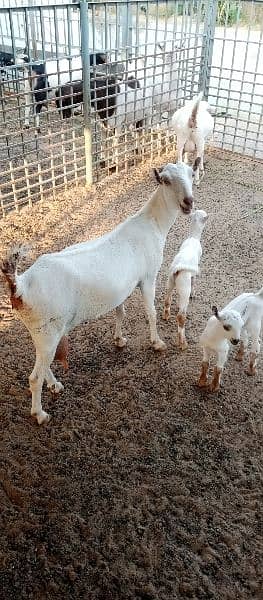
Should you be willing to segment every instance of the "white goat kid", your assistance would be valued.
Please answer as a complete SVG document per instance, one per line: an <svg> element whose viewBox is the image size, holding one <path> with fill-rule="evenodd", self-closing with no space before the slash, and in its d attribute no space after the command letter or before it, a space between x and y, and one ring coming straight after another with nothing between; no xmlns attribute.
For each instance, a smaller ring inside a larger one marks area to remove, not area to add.
<svg viewBox="0 0 263 600"><path fill-rule="evenodd" d="M74 327L84 321L94 319L116 308L117 312L115 343L119 346L125 345L125 340L122 336L121 327L124 312L123 303L136 287L140 287L150 327L151 342L155 350L163 350L165 346L158 334L156 326L155 295L155 281L162 262L164 244L169 230L180 212L190 214L192 207L192 170L188 165L182 164L168 164L159 171L155 170L155 175L159 185L153 195L139 211L119 225L112 231L93 241L76 244L61 251L40 256L33 265L21 275L17 275L16 269L20 251L13 252L2 264L2 270L9 285L12 306L31 334L36 350L36 362L29 379L32 396L32 405L31 414L35 415L39 424L49 420L48 414L42 410L41 395L44 378L53 391L58 392L62 387L51 372L50 365L54 358L67 365L67 334Z"/></svg>
<svg viewBox="0 0 263 600"><path fill-rule="evenodd" d="M188 238L183 242L170 267L167 285L167 293L165 299L165 304L163 318L168 321L170 317L170 310L173 291L175 287L177 293L179 310L176 318L178 326L178 341L180 349L183 350L188 346L185 335L185 326L187 310L190 297L194 295L194 289L196 277L199 272L199 265L202 254L202 249L200 239L207 220L207 213L203 210L195 210L191 215L190 233Z"/></svg>
<svg viewBox="0 0 263 600"><path fill-rule="evenodd" d="M203 357L202 368L199 380L199 387L206 387L208 384L208 376L209 362L212 355L216 354L217 361L212 381L209 387L211 391L219 391L221 375L229 352L229 341L235 345L241 340L239 351L237 353L236 360L242 361L249 342L251 342L251 346L248 367L246 371L248 375L256 375L256 370L257 358L260 351L260 340L259 342L263 316L263 287L258 293L243 293L231 301L222 311L218 312L217 308L213 307L214 316L210 317L200 340L203 348Z"/></svg>
<svg viewBox="0 0 263 600"><path fill-rule="evenodd" d="M201 101L203 93L201 92L197 97L192 100L187 102L186 105L177 110L171 118L171 128L175 131L177 138L177 144L178 160L182 162L184 156L185 162L187 162L187 152L195 152L195 184L199 186L200 180L200 169L204 173L204 155L205 141L208 136L212 134L214 126L214 119L208 111L209 105L206 101Z"/></svg>

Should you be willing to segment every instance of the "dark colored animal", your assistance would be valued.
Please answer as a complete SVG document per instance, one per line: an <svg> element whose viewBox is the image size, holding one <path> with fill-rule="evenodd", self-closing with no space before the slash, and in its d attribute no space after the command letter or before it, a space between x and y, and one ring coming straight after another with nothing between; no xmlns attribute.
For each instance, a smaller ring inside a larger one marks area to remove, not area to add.
<svg viewBox="0 0 263 600"><path fill-rule="evenodd" d="M100 77L91 78L90 87L91 105L94 109L103 123L106 125L109 118L113 116L117 108L117 96L121 91L120 84L116 78L111 76L105 77L98 76ZM62 114L63 119L71 117L74 107L83 102L83 81L74 81L66 84L56 91L56 105L58 109ZM129 76L127 82L128 88L133 90L140 89L140 82L132 76ZM139 121L134 125L138 128L142 126L142 121Z"/></svg>

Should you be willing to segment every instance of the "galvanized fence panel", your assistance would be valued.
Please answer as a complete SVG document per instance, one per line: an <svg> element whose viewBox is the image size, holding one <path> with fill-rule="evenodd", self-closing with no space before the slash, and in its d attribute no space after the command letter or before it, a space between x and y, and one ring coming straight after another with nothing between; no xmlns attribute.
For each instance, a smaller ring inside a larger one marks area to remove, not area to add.
<svg viewBox="0 0 263 600"><path fill-rule="evenodd" d="M150 156L157 157L176 149L174 137L169 129L170 115L202 88L217 114L213 144L262 158L262 2L195 0L119 0L82 2L40 1L3 0L0 10L0 57L15 56L15 64L2 67L0 85L0 197L2 214L25 203L32 203L74 183L95 181L114 171L120 172ZM41 111L39 133L35 111L37 106L32 69L36 61L45 66L49 87L45 96L45 110ZM107 64L90 67L90 53L106 52ZM29 55L29 64L19 65L19 54L26 50ZM54 103L54 89L58 90L58 109ZM65 118L65 105L72 117ZM24 129L26 115L29 127ZM72 82L84 79L77 86ZM97 89L94 99L94 85ZM30 104L31 114L27 115Z"/></svg>
<svg viewBox="0 0 263 600"><path fill-rule="evenodd" d="M130 165L171 148L170 136L167 126L170 116L177 106L198 91L199 74L202 64L202 53L204 33L203 2L196 0L158 2L133 0L118 0L109 2L70 3L57 4L38 2L38 6L21 4L0 9L0 50L13 53L17 64L3 68L0 98L0 150L1 170L0 177L2 214L25 203L29 204L72 183L91 180L90 167L95 181L114 170L127 170ZM35 59L45 64L49 85L54 74L58 80L56 86L59 90L66 81L72 82L81 78L81 58L84 65L84 114L75 114L80 99L71 86L68 95L72 110L72 118L63 119L64 112L61 97L59 111L49 97L45 98L46 111L42 110L40 117L40 133L36 131L37 119L33 112L36 107L36 99L33 92L34 82L32 70ZM90 93L95 78L100 82L95 85L101 87L104 78L105 82L103 94L106 99L106 107L102 110L98 102L90 103ZM89 53L103 51L107 53L108 64L98 66L89 72ZM27 65L18 66L19 54L26 48L30 60ZM116 118L111 113L111 104L117 93L119 103ZM24 129L25 115L30 102L31 110L28 129Z"/></svg>
<svg viewBox="0 0 263 600"><path fill-rule="evenodd" d="M262 100L263 88L263 0L249 1L249 2L238 0L234 2L218 1L217 20L213 36L213 51L208 76L209 83L208 96L209 102L217 108L218 115L215 122L214 139L214 146L262 159L263 155L263 131L262 124L263 104Z"/></svg>

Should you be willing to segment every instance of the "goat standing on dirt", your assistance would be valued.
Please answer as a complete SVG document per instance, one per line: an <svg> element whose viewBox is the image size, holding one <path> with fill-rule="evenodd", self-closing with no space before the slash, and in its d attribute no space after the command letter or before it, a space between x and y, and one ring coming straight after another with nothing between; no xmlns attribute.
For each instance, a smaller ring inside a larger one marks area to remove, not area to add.
<svg viewBox="0 0 263 600"><path fill-rule="evenodd" d="M124 302L136 287L140 287L150 327L151 342L155 350L163 350L165 346L158 334L156 326L155 293L156 278L162 262L164 246L168 232L180 212L190 214L193 202L192 193L192 170L188 165L182 164L168 164L159 171L155 170L155 175L159 186L145 205L135 214L116 227L114 230L95 240L76 244L58 252L43 255L37 259L35 263L21 275L17 274L17 265L20 255L20 250L14 250L1 266L9 286L12 306L31 334L36 350L36 362L29 379L32 396L32 405L31 414L36 416L39 425L49 420L48 414L42 410L41 397L43 383L46 378L48 387L57 393L64 387L56 380L50 368L53 358L58 359L67 367L67 334L74 327L84 321L96 318L116 308L115 344L121 348L126 342L122 335L121 327L124 314Z"/></svg>
<svg viewBox="0 0 263 600"><path fill-rule="evenodd" d="M195 280L199 270L199 264L202 254L202 249L200 239L207 220L207 213L202 210L195 210L191 216L190 235L182 244L171 265L169 270L169 274L167 284L167 294L165 300L165 305L163 318L168 321L170 317L170 310L173 291L175 287L178 297L178 302L179 310L177 315L178 333L178 342L181 350L185 350L188 346L185 336L185 329L186 315L189 302L190 296L194 297L194 290Z"/></svg>
<svg viewBox="0 0 263 600"><path fill-rule="evenodd" d="M200 340L203 350L203 357L202 368L198 384L201 387L208 387L208 376L209 362L212 354L216 354L217 361L212 381L209 387L211 391L215 392L219 390L222 371L228 355L229 349L229 341L235 345L241 340L239 351L236 356L236 360L242 361L249 341L251 342L249 364L246 371L248 375L255 375L257 359L260 351L260 335L263 316L263 287L258 293L244 293L233 299L220 313L217 308L213 307L214 316L210 317Z"/></svg>
<svg viewBox="0 0 263 600"><path fill-rule="evenodd" d="M208 111L209 105L206 101L201 101L203 94L202 91L196 98L186 103L186 105L177 110L172 117L171 122L171 128L175 131L177 138L177 143L178 161L183 161L183 154L186 163L187 161L187 152L195 152L195 184L199 186L200 180L200 171L204 172L204 153L205 141L208 136L212 134L214 126L214 119Z"/></svg>

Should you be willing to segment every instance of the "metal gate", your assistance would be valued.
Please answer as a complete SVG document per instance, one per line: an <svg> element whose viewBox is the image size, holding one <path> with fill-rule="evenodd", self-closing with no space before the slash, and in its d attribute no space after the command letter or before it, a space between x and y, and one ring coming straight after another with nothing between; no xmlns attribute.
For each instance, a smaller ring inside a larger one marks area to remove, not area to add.
<svg viewBox="0 0 263 600"><path fill-rule="evenodd" d="M169 128L170 117L174 110L202 89L217 115L213 143L217 146L263 158L262 123L262 16L263 2L182 0L125 0L84 2L40 0L2 0L0 15L0 196L2 216L12 208L41 199L73 184L95 181L114 171L120 172L150 156L160 156L176 147L174 138ZM36 93L36 64L40 65L42 97ZM90 56L106 54L106 64L92 64ZM41 106L39 132L36 112ZM100 101L94 93L94 87L99 87ZM64 119L67 106L69 117Z"/></svg>

